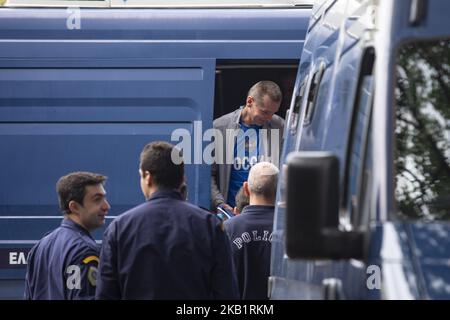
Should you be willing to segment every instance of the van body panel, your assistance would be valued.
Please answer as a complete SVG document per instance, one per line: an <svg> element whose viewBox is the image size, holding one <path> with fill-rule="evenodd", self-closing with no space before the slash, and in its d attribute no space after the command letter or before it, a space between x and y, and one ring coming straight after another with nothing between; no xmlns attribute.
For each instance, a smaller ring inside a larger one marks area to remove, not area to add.
<svg viewBox="0 0 450 320"><path fill-rule="evenodd" d="M69 14L64 8L42 8L33 10L21 8L0 8L0 59L23 59L30 57L37 59L109 59L114 57L131 59L154 58L164 59L169 58L258 59L299 59L310 14L310 9L301 8L295 9L139 9L94 9L84 8L80 10L80 29L68 29Z"/></svg>
<svg viewBox="0 0 450 320"><path fill-rule="evenodd" d="M204 130L212 127L216 96L223 83L216 83L219 65L239 69L241 65L248 69L298 64L311 11L311 7L303 6L299 8L193 8L189 9L81 8L79 24L74 23L67 8L0 8L0 147L6 151L0 158L0 265L0 298L18 299L22 297L27 254L30 248L47 232L58 226L62 218L58 208L55 185L59 177L73 171L95 171L109 176L105 187L111 207L105 226L93 233L99 243L105 228L117 215L144 201L139 186L139 154L145 144L155 140L164 140L177 144L180 140L171 141L171 135L178 130L190 135L191 162L185 165L188 188L188 201L209 209L210 199L210 166L203 162L202 151L211 142L202 140Z"/></svg>

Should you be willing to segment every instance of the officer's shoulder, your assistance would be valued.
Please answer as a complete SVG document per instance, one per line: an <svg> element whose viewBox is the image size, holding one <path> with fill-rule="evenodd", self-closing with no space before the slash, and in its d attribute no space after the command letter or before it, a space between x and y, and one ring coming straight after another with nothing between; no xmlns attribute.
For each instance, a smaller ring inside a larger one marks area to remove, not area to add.
<svg viewBox="0 0 450 320"><path fill-rule="evenodd" d="M151 204L147 201L146 201L122 213L116 217L114 219L110 224L109 226L112 226L121 225L128 222L128 221L133 220L133 217L137 215L145 214L146 213L148 209L146 208Z"/></svg>
<svg viewBox="0 0 450 320"><path fill-rule="evenodd" d="M214 214L208 210L204 207L193 204L186 201L183 201L183 205L184 205L188 208L193 212L203 214L201 215Z"/></svg>
<svg viewBox="0 0 450 320"><path fill-rule="evenodd" d="M100 248L99 246L93 238L88 235L81 232L80 232L75 236L73 237L70 245L74 250L77 254L82 255L99 254L100 252Z"/></svg>
<svg viewBox="0 0 450 320"><path fill-rule="evenodd" d="M224 222L224 226L229 230L237 228L238 229L244 228L246 227L249 221L249 217L245 215L239 214L229 219Z"/></svg>
<svg viewBox="0 0 450 320"><path fill-rule="evenodd" d="M54 238L58 237L64 230L60 226L55 229L50 231L47 231L44 233L39 241L40 242L45 242L50 241Z"/></svg>
<svg viewBox="0 0 450 320"><path fill-rule="evenodd" d="M100 262L100 254L99 250L96 251L91 248L83 247L73 252L73 254L68 256L66 261L68 265L76 265L82 268L87 271L87 278L90 284L95 287L96 283L94 273L96 273Z"/></svg>
<svg viewBox="0 0 450 320"><path fill-rule="evenodd" d="M81 247L83 251L88 252L93 252L91 251L98 252L99 250L99 248L96 242L91 238L86 235L82 235L81 237L80 246Z"/></svg>
<svg viewBox="0 0 450 320"><path fill-rule="evenodd" d="M78 254L82 256L84 258L91 256L95 256L98 257L100 252L99 247L86 242L86 243L81 244L78 248Z"/></svg>
<svg viewBox="0 0 450 320"><path fill-rule="evenodd" d="M201 219L202 220L208 220L213 221L217 219L217 221L221 221L218 218L213 218L217 216L212 212L206 208L193 204L186 202L185 203L191 214Z"/></svg>
<svg viewBox="0 0 450 320"><path fill-rule="evenodd" d="M76 230L72 230L71 229L69 238L65 238L69 241L68 245L76 249L75 250L75 251L80 252L97 252L99 251L98 246L93 238L87 234L83 232Z"/></svg>
<svg viewBox="0 0 450 320"><path fill-rule="evenodd" d="M60 226L59 226L53 230L45 232L41 238L35 245L36 248L40 246L45 247L49 246L52 243L58 242L62 238L67 238L69 234L67 229ZM67 240L63 240L64 242Z"/></svg>
<svg viewBox="0 0 450 320"><path fill-rule="evenodd" d="M245 216L244 218L241 214L234 216L231 218L226 220L224 223L225 224L228 226L232 226L239 223L241 220L241 222L245 220Z"/></svg>

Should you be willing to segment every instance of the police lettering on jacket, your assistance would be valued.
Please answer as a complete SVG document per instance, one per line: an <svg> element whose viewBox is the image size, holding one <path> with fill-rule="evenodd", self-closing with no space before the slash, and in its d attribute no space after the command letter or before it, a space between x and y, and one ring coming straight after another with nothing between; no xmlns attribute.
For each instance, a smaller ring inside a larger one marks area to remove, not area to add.
<svg viewBox="0 0 450 320"><path fill-rule="evenodd" d="M233 244L235 245L237 249L242 249L243 245L247 243L253 242L266 241L272 242L272 230L260 230L253 230L249 232L244 232L239 236L232 239Z"/></svg>

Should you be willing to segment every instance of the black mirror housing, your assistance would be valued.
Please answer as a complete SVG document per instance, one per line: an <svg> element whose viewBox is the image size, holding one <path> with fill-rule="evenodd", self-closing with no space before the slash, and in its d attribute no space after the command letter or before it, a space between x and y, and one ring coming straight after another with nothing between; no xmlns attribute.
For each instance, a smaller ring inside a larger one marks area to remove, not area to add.
<svg viewBox="0 0 450 320"><path fill-rule="evenodd" d="M339 162L336 156L327 152L295 152L288 156L286 199L286 254L291 258L316 259L329 259L362 258L363 244L362 234L357 232L343 232L338 229L339 223Z"/></svg>

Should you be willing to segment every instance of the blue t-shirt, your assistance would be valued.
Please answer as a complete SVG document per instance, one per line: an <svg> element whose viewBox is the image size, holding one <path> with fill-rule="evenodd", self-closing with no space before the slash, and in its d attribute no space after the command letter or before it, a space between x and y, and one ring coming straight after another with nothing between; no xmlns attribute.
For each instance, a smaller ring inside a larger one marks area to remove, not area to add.
<svg viewBox="0 0 450 320"><path fill-rule="evenodd" d="M254 125L248 126L240 122L240 128L242 131L236 138L234 146L234 162L231 170L230 177L229 189L227 197L227 203L234 208L235 204L235 196L245 181L247 181L249 172L251 167L258 162L259 157L262 153L261 147L259 141L259 131L263 126Z"/></svg>

